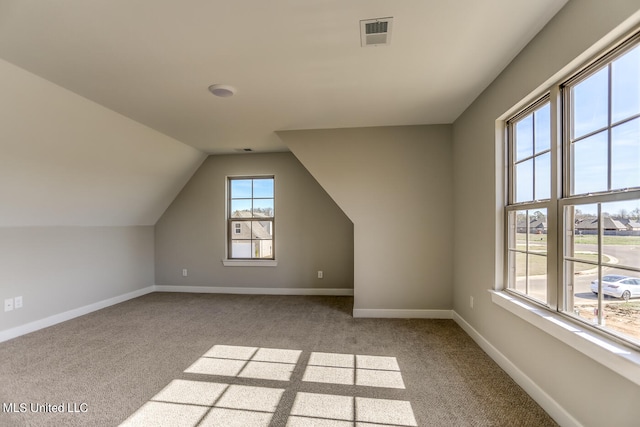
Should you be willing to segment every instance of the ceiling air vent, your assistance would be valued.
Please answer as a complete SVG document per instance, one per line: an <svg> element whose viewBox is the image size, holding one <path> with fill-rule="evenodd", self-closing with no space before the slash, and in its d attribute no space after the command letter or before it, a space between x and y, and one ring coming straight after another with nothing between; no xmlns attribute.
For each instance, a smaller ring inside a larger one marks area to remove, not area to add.
<svg viewBox="0 0 640 427"><path fill-rule="evenodd" d="M365 20L360 20L361 43L362 47L371 46L387 45L390 44L391 35L393 20L391 16L386 18L381 18Z"/></svg>

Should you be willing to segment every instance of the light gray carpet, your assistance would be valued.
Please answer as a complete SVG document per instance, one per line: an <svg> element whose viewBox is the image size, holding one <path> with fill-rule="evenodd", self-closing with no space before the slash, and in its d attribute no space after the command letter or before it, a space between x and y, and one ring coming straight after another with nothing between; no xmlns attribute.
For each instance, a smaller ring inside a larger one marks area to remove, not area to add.
<svg viewBox="0 0 640 427"><path fill-rule="evenodd" d="M291 421L291 411L304 403L302 398L322 394L324 399L338 399L333 407L327 407L324 422L339 425L357 425L335 420L341 410L339 402L354 402L354 410L365 411L367 402L409 402L418 426L555 426L553 420L478 347L452 320L353 319L351 315L353 298L344 297L260 296L197 294L154 293L0 344L0 403L45 403L86 410L75 413L32 413L29 407L25 413L0 413L0 426L117 426L132 415L175 380L200 381L207 388L211 383L235 386L249 386L282 390L275 409L268 415L272 426L284 426ZM236 346L271 349L300 350L298 359L293 362L291 377L285 380L185 372L214 346ZM405 389L371 385L339 384L302 381L314 352L339 354L381 356L396 359Z"/></svg>

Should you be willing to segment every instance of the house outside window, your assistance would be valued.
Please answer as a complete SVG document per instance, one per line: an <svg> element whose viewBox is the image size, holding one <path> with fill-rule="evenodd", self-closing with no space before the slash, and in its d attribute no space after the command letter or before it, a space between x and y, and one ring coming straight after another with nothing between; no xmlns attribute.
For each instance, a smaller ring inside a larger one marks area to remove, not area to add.
<svg viewBox="0 0 640 427"><path fill-rule="evenodd" d="M228 258L242 260L262 259L271 260L275 259L274 243L275 239L275 189L273 176L265 177L228 177Z"/></svg>
<svg viewBox="0 0 640 427"><path fill-rule="evenodd" d="M507 145L507 198L505 208L506 237L505 248L505 281L507 290L569 317L628 345L640 348L640 251L640 36L636 35L619 44L565 81L551 87L546 95L506 121Z"/></svg>

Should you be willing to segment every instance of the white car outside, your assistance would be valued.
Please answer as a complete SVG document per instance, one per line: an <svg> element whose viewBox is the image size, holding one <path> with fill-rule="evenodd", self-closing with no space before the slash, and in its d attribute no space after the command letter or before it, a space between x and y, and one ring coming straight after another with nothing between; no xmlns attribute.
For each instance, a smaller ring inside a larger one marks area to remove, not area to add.
<svg viewBox="0 0 640 427"><path fill-rule="evenodd" d="M640 278L631 277L620 275L607 275L602 277L602 294L623 299L627 301L631 298L640 297ZM598 280L591 281L591 291L597 295L598 293Z"/></svg>

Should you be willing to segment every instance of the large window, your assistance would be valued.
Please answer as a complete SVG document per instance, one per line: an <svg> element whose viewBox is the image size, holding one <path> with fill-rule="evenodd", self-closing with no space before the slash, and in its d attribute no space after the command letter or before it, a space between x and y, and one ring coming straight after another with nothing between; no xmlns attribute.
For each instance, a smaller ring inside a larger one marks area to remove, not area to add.
<svg viewBox="0 0 640 427"><path fill-rule="evenodd" d="M508 159L508 198L506 206L506 280L508 289L634 345L640 345L640 44L637 36L618 46L566 81L549 89L549 93L507 121Z"/></svg>
<svg viewBox="0 0 640 427"><path fill-rule="evenodd" d="M274 176L267 177L238 177L228 178L228 259L275 259L274 247L275 203Z"/></svg>

